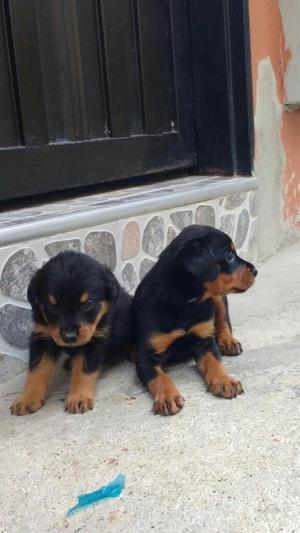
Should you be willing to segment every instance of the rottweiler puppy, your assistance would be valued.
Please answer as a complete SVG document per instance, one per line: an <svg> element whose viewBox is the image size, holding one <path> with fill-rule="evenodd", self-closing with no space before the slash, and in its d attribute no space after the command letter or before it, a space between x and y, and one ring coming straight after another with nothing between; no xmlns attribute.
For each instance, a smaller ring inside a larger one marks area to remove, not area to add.
<svg viewBox="0 0 300 533"><path fill-rule="evenodd" d="M70 413L83 413L93 408L94 402L94 390L101 366L104 362L127 350L130 342L130 312L131 298L120 286L112 272L92 258L82 253L65 251L51 259L33 276L28 289L28 299L33 309L33 328L30 341L30 352L29 367L24 393L11 405L11 414L24 415L32 413L41 408L45 401L48 386L60 355L63 351L69 356L68 365L71 369L71 382L64 409Z"/></svg>
<svg viewBox="0 0 300 533"><path fill-rule="evenodd" d="M153 412L165 415L174 415L184 406L184 399L169 376L164 371L164 365L194 359L210 391L216 395L226 398L232 398L244 392L241 383L228 374L221 362L221 352L227 355L238 355L242 349L240 343L233 337L229 317L226 295L232 293L242 293L252 286L257 272L254 266L238 257L231 239L221 231L207 226L193 225L184 229L161 254L157 262L140 283L132 302L133 328L137 350L137 374L153 396Z"/></svg>

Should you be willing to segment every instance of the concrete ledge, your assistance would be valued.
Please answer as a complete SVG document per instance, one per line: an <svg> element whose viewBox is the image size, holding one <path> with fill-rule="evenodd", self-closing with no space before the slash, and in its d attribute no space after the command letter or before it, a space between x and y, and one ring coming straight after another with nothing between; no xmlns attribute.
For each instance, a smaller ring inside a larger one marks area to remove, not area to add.
<svg viewBox="0 0 300 533"><path fill-rule="evenodd" d="M23 242L27 240L79 229L152 212L216 198L222 196L258 188L258 179L253 177L236 177L232 178L191 176L184 178L162 182L158 184L142 186L105 193L87 196L58 202L6 213L4 218L0 213L0 242L2 246Z"/></svg>

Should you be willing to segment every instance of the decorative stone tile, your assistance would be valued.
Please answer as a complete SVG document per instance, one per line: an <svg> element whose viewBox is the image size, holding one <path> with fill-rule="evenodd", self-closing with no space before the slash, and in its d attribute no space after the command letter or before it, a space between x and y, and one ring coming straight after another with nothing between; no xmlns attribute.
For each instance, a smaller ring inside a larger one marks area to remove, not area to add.
<svg viewBox="0 0 300 533"><path fill-rule="evenodd" d="M121 254L121 259L126 260L137 256L139 251L140 237L140 229L139 224L135 221L129 221L126 225L123 231L122 243Z"/></svg>
<svg viewBox="0 0 300 533"><path fill-rule="evenodd" d="M249 196L249 203L250 213L253 217L256 216L257 216L257 196L255 192L251 192Z"/></svg>
<svg viewBox="0 0 300 533"><path fill-rule="evenodd" d="M27 300L27 287L37 267L37 260L34 251L30 248L24 248L19 250L8 259L3 269L1 277L0 287L3 294L4 295L20 300L25 301Z"/></svg>
<svg viewBox="0 0 300 533"><path fill-rule="evenodd" d="M171 213L170 217L173 223L177 228L181 230L186 227L192 224L193 218L193 212L190 210L187 210L183 211L179 211Z"/></svg>
<svg viewBox="0 0 300 533"><path fill-rule="evenodd" d="M77 251L75 252L80 252L81 248L81 243L80 239L68 239L70 240L65 240L52 242L45 245L45 248L47 252L50 257L56 256L57 254L66 250Z"/></svg>
<svg viewBox="0 0 300 533"><path fill-rule="evenodd" d="M16 306L11 304L7 304L0 308L0 333L6 342L20 349L24 349L28 347L29 338L31 329L31 310Z"/></svg>
<svg viewBox="0 0 300 533"><path fill-rule="evenodd" d="M175 229L171 226L168 227L167 238L167 245L169 245L174 239L176 237L176 233Z"/></svg>
<svg viewBox="0 0 300 533"><path fill-rule="evenodd" d="M215 227L215 212L213 207L209 205L201 205L197 207L195 214L195 220L197 224L201 224Z"/></svg>
<svg viewBox="0 0 300 533"><path fill-rule="evenodd" d="M236 234L235 239L235 244L237 248L240 248L244 243L248 232L249 224L249 214L247 210L243 209L240 213L238 219Z"/></svg>
<svg viewBox="0 0 300 533"><path fill-rule="evenodd" d="M116 257L116 246L114 237L111 232L103 231L96 231L91 233L86 237L85 244L85 250L87 254L88 254L101 263L109 267L112 271L115 269L117 260Z"/></svg>
<svg viewBox="0 0 300 533"><path fill-rule="evenodd" d="M257 220L254 220L252 223L249 233L248 245L248 249L251 254L255 254L255 253L257 249Z"/></svg>
<svg viewBox="0 0 300 533"><path fill-rule="evenodd" d="M247 192L241 192L239 193L234 193L226 197L225 206L226 209L231 210L229 209L234 209L237 207L241 206L245 200L247 195Z"/></svg>
<svg viewBox="0 0 300 533"><path fill-rule="evenodd" d="M232 238L233 238L235 227L235 221L236 219L235 215L231 214L222 215L220 219L220 230L224 232Z"/></svg>
<svg viewBox="0 0 300 533"><path fill-rule="evenodd" d="M16 357L0 354L0 383L4 383L4 382L8 381L17 375L26 370L28 365L22 360Z"/></svg>
<svg viewBox="0 0 300 533"><path fill-rule="evenodd" d="M145 252L154 257L158 257L162 251L164 247L164 225L165 225L163 217L159 216L154 216L147 224L144 230L142 241L142 247Z"/></svg>
<svg viewBox="0 0 300 533"><path fill-rule="evenodd" d="M127 263L124 267L122 271L122 284L126 290L130 293L133 293L135 288L136 288L138 281L137 275L132 264L131 263Z"/></svg>
<svg viewBox="0 0 300 533"><path fill-rule="evenodd" d="M140 265L140 279L141 281L148 272L155 264L155 262L146 258L144 259L143 259Z"/></svg>

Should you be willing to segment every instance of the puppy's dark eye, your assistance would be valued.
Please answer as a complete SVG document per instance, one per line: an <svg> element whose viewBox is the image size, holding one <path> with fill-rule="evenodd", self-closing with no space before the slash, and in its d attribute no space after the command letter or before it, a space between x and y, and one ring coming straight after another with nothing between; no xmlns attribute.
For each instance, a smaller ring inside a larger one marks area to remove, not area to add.
<svg viewBox="0 0 300 533"><path fill-rule="evenodd" d="M235 252L232 250L231 249L228 253L226 258L229 262L234 260L235 256Z"/></svg>
<svg viewBox="0 0 300 533"><path fill-rule="evenodd" d="M95 302L91 300L90 300L86 301L86 302L82 304L82 308L87 311L89 311L93 309L95 305Z"/></svg>

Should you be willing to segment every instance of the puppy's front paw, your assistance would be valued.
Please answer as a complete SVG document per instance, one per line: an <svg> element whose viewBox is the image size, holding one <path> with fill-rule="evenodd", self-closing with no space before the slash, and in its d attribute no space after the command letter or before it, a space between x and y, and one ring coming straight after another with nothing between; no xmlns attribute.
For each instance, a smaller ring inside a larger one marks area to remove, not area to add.
<svg viewBox="0 0 300 533"><path fill-rule="evenodd" d="M177 393L171 394L173 393L162 393L156 396L153 403L153 410L154 414L160 414L165 416L172 415L176 414L183 408L185 400L177 390Z"/></svg>
<svg viewBox="0 0 300 533"><path fill-rule="evenodd" d="M14 401L10 408L11 414L14 415L21 416L31 414L38 410L43 406L45 402L44 398L36 397L33 395L23 395Z"/></svg>
<svg viewBox="0 0 300 533"><path fill-rule="evenodd" d="M88 411L93 409L94 405L94 400L91 398L86 398L80 395L79 396L71 395L69 396L68 396L65 402L65 411L74 414L82 414Z"/></svg>
<svg viewBox="0 0 300 533"><path fill-rule="evenodd" d="M218 335L217 334L216 338L219 348L222 354L222 355L231 356L236 356L242 353L243 349L241 343L231 335L226 333Z"/></svg>
<svg viewBox="0 0 300 533"><path fill-rule="evenodd" d="M242 385L239 381L228 375L224 375L213 379L208 385L208 390L217 396L223 397L227 399L233 398L240 394L243 394L244 392Z"/></svg>

